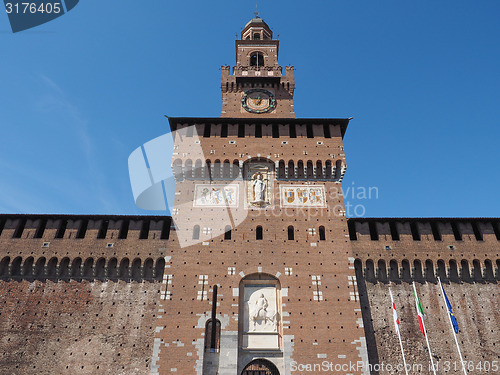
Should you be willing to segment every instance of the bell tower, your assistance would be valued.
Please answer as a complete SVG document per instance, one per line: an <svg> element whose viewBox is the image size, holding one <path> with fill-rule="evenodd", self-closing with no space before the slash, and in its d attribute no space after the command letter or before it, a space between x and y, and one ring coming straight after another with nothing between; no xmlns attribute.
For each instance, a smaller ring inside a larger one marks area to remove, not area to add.
<svg viewBox="0 0 500 375"><path fill-rule="evenodd" d="M221 117L242 118L262 117L283 118L295 118L293 99L295 82L293 65L285 67L285 75L283 75L283 68L278 63L279 41L273 38L273 32L263 19L257 16L247 23L241 32L240 39L235 41L236 55L236 64L231 71L230 66L222 66L221 82L222 100L222 108Z"/></svg>

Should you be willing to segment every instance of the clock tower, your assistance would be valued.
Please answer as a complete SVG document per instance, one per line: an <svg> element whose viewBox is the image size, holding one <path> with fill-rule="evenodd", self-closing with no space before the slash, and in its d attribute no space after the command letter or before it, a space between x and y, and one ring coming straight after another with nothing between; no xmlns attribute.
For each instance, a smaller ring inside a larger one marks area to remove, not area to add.
<svg viewBox="0 0 500 375"><path fill-rule="evenodd" d="M295 118L293 98L295 84L293 66L286 66L284 76L282 66L278 64L279 41L273 38L273 33L270 28L260 17L256 16L247 23L241 33L241 39L236 40L236 64L231 71L230 66L222 66L221 82L222 100L222 108L221 117L242 118L262 117L283 118Z"/></svg>

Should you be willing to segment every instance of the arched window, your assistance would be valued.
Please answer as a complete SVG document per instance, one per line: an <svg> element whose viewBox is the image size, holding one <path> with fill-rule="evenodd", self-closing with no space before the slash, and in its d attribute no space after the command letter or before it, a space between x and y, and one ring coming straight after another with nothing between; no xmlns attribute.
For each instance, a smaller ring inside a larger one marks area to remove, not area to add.
<svg viewBox="0 0 500 375"><path fill-rule="evenodd" d="M58 275L57 274L57 266L58 260L56 257L52 257L47 264L47 278L52 279L56 279Z"/></svg>
<svg viewBox="0 0 500 375"><path fill-rule="evenodd" d="M391 281L395 282L399 282L399 271L397 261L393 259L393 260L390 261L389 266L389 271L390 275L389 276Z"/></svg>
<svg viewBox="0 0 500 375"><path fill-rule="evenodd" d="M200 235L200 227L199 225L195 225L193 229L193 233L192 238L194 240L198 240Z"/></svg>
<svg viewBox="0 0 500 375"><path fill-rule="evenodd" d="M20 257L16 257L12 263L11 270L11 276L14 277L20 277L21 275L21 270L22 258Z"/></svg>
<svg viewBox="0 0 500 375"><path fill-rule="evenodd" d="M294 227L292 226L288 226L288 240L294 240Z"/></svg>
<svg viewBox="0 0 500 375"><path fill-rule="evenodd" d="M434 282L435 280L435 275L434 266L432 260L427 259L425 263L425 276L427 281L430 282Z"/></svg>
<svg viewBox="0 0 500 375"><path fill-rule="evenodd" d="M117 259L115 258L111 258L108 262L107 277L112 280L116 280L118 278L118 274Z"/></svg>
<svg viewBox="0 0 500 375"><path fill-rule="evenodd" d="M231 226L227 225L229 226L225 226L224 240L231 240Z"/></svg>
<svg viewBox="0 0 500 375"><path fill-rule="evenodd" d="M0 264L0 277L6 277L8 276L8 272L10 260L10 256L9 258L8 256L3 258Z"/></svg>
<svg viewBox="0 0 500 375"><path fill-rule="evenodd" d="M254 33L253 38L256 40L260 40L261 38L261 34L259 33Z"/></svg>
<svg viewBox="0 0 500 375"><path fill-rule="evenodd" d="M466 282L470 282L471 281L468 261L464 259L461 262L461 276L462 280Z"/></svg>
<svg viewBox="0 0 500 375"><path fill-rule="evenodd" d="M316 163L316 176L318 179L322 179L323 177L323 172L322 163L319 159Z"/></svg>
<svg viewBox="0 0 500 375"><path fill-rule="evenodd" d="M298 171L297 176L300 179L304 179L304 164L302 160L299 160L297 166Z"/></svg>
<svg viewBox="0 0 500 375"><path fill-rule="evenodd" d="M414 263L413 276L414 280L419 281L423 281L423 277L422 266L420 260L415 260Z"/></svg>
<svg viewBox="0 0 500 375"><path fill-rule="evenodd" d="M478 259L474 259L473 262L473 273L474 281L477 282L481 282L483 281L481 265L480 266L480 262Z"/></svg>
<svg viewBox="0 0 500 375"><path fill-rule="evenodd" d="M379 260L378 263L378 267L377 272L378 280L383 283L387 282L387 275L386 264L384 260Z"/></svg>
<svg viewBox="0 0 500 375"><path fill-rule="evenodd" d="M98 280L104 281L106 277L105 272L105 266L106 262L104 258L99 258L97 262L96 261L95 271L95 275Z"/></svg>
<svg viewBox="0 0 500 375"><path fill-rule="evenodd" d="M282 160L279 161L278 174L278 178L280 179L284 179L285 177L285 162Z"/></svg>
<svg viewBox="0 0 500 375"><path fill-rule="evenodd" d="M129 263L130 263L128 258L124 258L120 263L119 270L119 278L123 280L128 280L129 276Z"/></svg>
<svg viewBox="0 0 500 375"><path fill-rule="evenodd" d="M93 268L94 262L93 258L87 258L84 264L83 277L87 279L92 279L93 277Z"/></svg>
<svg viewBox="0 0 500 375"><path fill-rule="evenodd" d="M445 265L444 260L440 259L439 259L437 263L437 273L441 280L447 280L446 266Z"/></svg>
<svg viewBox="0 0 500 375"><path fill-rule="evenodd" d="M310 160L308 160L306 166L307 164L307 179L313 179L314 174L314 170L312 161Z"/></svg>
<svg viewBox="0 0 500 375"><path fill-rule="evenodd" d="M60 263L59 270L59 278L65 280L69 279L70 277L70 260L68 257L64 257L61 261Z"/></svg>
<svg viewBox="0 0 500 375"><path fill-rule="evenodd" d="M288 164L288 178L295 178L295 177L294 161L290 160Z"/></svg>
<svg viewBox="0 0 500 375"><path fill-rule="evenodd" d="M141 261L139 258L135 258L132 264L131 275L133 280L137 281L141 281L141 276L142 278L141 271Z"/></svg>
<svg viewBox="0 0 500 375"><path fill-rule="evenodd" d="M144 279L147 280L152 280L153 278L153 259L149 258L144 262Z"/></svg>
<svg viewBox="0 0 500 375"><path fill-rule="evenodd" d="M34 258L32 257L28 257L24 262L23 266L23 270L22 274L24 278L31 278L33 275L33 268Z"/></svg>
<svg viewBox="0 0 500 375"><path fill-rule="evenodd" d="M457 262L453 259L449 261L449 280L457 283L459 282L459 275L458 273Z"/></svg>
<svg viewBox="0 0 500 375"><path fill-rule="evenodd" d="M341 160L337 160L336 163L335 176L333 177L337 180L339 180L341 176L342 165L342 161Z"/></svg>
<svg viewBox="0 0 500 375"><path fill-rule="evenodd" d="M239 172L240 170L239 165L239 161L235 159L234 161L233 159L232 170L232 178L235 179L239 177Z"/></svg>
<svg viewBox="0 0 500 375"><path fill-rule="evenodd" d="M373 260L369 259L366 261L365 278L367 281L375 284L376 282L375 272L374 268L374 264Z"/></svg>
<svg viewBox="0 0 500 375"><path fill-rule="evenodd" d="M325 164L325 178L327 179L331 179L332 177L332 164L330 160L327 160Z"/></svg>
<svg viewBox="0 0 500 375"><path fill-rule="evenodd" d="M326 235L325 228L324 226L320 226L319 229L319 239L322 241L326 240Z"/></svg>
<svg viewBox="0 0 500 375"><path fill-rule="evenodd" d="M223 168L222 177L226 180L230 178L231 177L230 175L231 165L229 160L225 160L223 164Z"/></svg>
<svg viewBox="0 0 500 375"><path fill-rule="evenodd" d="M162 280L163 278L164 271L165 267L165 259L162 257L157 259L155 268L154 272L154 276L156 280Z"/></svg>
<svg viewBox="0 0 500 375"><path fill-rule="evenodd" d="M487 259L484 262L485 267L484 271L484 278L489 281L494 281L494 273L492 264L491 260Z"/></svg>
<svg viewBox="0 0 500 375"><path fill-rule="evenodd" d="M215 344L213 348L212 345L212 334L213 330L212 323L212 319L210 319L206 322L205 335L205 351L214 352L219 352L220 348L220 335L221 325L220 321L216 318L215 335Z"/></svg>
<svg viewBox="0 0 500 375"><path fill-rule="evenodd" d="M263 238L263 230L262 226L257 226L256 231L256 240L262 240Z"/></svg>
<svg viewBox="0 0 500 375"><path fill-rule="evenodd" d="M193 178L194 177L197 178L201 178L202 176L202 163L200 159L197 159L195 163L194 174Z"/></svg>
<svg viewBox="0 0 500 375"><path fill-rule="evenodd" d="M46 260L46 258L44 257L42 257L38 259L35 265L35 267L34 274L35 278L39 278L39 279L44 277L44 268Z"/></svg>
<svg viewBox="0 0 500 375"><path fill-rule="evenodd" d="M192 160L190 160L188 159L185 163L185 177L189 179L193 177L193 171L192 164Z"/></svg>
<svg viewBox="0 0 500 375"><path fill-rule="evenodd" d="M411 274L409 261L406 259L405 258L402 262L402 277L403 281L410 283L411 281Z"/></svg>
<svg viewBox="0 0 500 375"><path fill-rule="evenodd" d="M264 58L262 53L258 52L255 52L251 54L250 59L250 66L254 66L259 67L264 66Z"/></svg>

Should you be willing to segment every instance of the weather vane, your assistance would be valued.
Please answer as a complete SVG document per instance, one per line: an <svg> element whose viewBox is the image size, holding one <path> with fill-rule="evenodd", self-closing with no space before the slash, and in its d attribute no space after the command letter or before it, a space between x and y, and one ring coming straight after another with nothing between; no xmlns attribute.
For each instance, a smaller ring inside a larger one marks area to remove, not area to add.
<svg viewBox="0 0 500 375"><path fill-rule="evenodd" d="M258 3L256 0L256 11L254 13L257 18L259 17L258 7Z"/></svg>

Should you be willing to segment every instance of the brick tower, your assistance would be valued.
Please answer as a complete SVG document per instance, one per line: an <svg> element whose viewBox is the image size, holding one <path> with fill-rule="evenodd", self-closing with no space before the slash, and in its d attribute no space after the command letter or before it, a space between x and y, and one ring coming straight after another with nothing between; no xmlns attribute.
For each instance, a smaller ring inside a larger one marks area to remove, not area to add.
<svg viewBox="0 0 500 375"><path fill-rule="evenodd" d="M236 64L233 68L233 74L231 75L229 66L222 66L221 85L223 109L220 117L228 117L237 118L261 116L277 118L295 118L293 101L294 87L294 66L285 67L286 75L282 75L282 67L278 64L279 41L273 39L273 34L269 26L260 17L255 17L247 23L241 33L241 39L236 41Z"/></svg>
<svg viewBox="0 0 500 375"><path fill-rule="evenodd" d="M221 84L223 103L221 118L169 118L175 140L173 168L177 184L173 214L176 230L170 237L167 253L161 305L158 314L152 369L153 373L258 375L291 374L308 367L318 374L326 371L349 374L363 373L349 366L367 360L364 334L341 186L345 165L343 138L349 119L296 119L293 108L294 75L292 67L287 68L285 77L278 63L278 41L272 39L272 31L261 18L253 18L245 27L236 43L236 65L231 76L227 66L223 67Z"/></svg>

